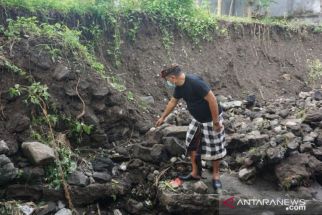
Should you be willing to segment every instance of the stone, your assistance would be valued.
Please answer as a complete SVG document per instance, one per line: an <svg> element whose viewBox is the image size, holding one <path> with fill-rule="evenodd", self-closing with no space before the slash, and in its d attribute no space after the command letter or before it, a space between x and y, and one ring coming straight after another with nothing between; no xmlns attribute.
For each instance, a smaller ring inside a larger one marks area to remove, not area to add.
<svg viewBox="0 0 322 215"><path fill-rule="evenodd" d="M140 99L141 101L148 105L152 105L156 102L155 101L153 96L141 96Z"/></svg>
<svg viewBox="0 0 322 215"><path fill-rule="evenodd" d="M316 173L321 175L322 171L322 162L318 160L313 156L305 153L298 154L294 154L288 157L282 162L275 166L275 172L276 176L280 183L283 188L288 189L304 185L304 186L308 186L312 183L311 179Z"/></svg>
<svg viewBox="0 0 322 215"><path fill-rule="evenodd" d="M11 132L17 132L19 133L24 131L29 128L30 123L30 119L27 116L20 113L16 113L10 118L9 119L8 124L7 122L6 128Z"/></svg>
<svg viewBox="0 0 322 215"><path fill-rule="evenodd" d="M300 152L303 153L307 152L311 152L313 148L312 147L312 143L306 142L308 143L302 143L300 146Z"/></svg>
<svg viewBox="0 0 322 215"><path fill-rule="evenodd" d="M208 187L203 181L199 180L199 181L194 183L193 186L193 188L194 192L203 194L207 193L208 189Z"/></svg>
<svg viewBox="0 0 322 215"><path fill-rule="evenodd" d="M94 180L100 183L103 183L111 181L112 178L110 174L103 172L94 172L93 174L93 178L96 179Z"/></svg>
<svg viewBox="0 0 322 215"><path fill-rule="evenodd" d="M322 130L319 130L319 133L316 139L316 145L318 146L322 146Z"/></svg>
<svg viewBox="0 0 322 215"><path fill-rule="evenodd" d="M318 160L322 161L322 147L316 147L318 148L314 148L312 151L312 153Z"/></svg>
<svg viewBox="0 0 322 215"><path fill-rule="evenodd" d="M63 208L64 209L60 209L57 213L56 211L55 215L72 215L72 211L69 209Z"/></svg>
<svg viewBox="0 0 322 215"><path fill-rule="evenodd" d="M280 117L281 116L283 118L285 118L289 115L290 111L288 109L284 109L282 110L278 113Z"/></svg>
<svg viewBox="0 0 322 215"><path fill-rule="evenodd" d="M69 176L67 181L68 183L68 184L72 185L81 186L85 186L89 184L89 179L83 172L79 171L74 171L76 172L72 172Z"/></svg>
<svg viewBox="0 0 322 215"><path fill-rule="evenodd" d="M11 199L21 199L33 201L38 201L41 199L42 195L42 187L37 185L19 184L15 184L7 186L6 193L6 198Z"/></svg>
<svg viewBox="0 0 322 215"><path fill-rule="evenodd" d="M311 92L300 92L298 96L299 96L299 98L303 99L307 99L306 98L311 96Z"/></svg>
<svg viewBox="0 0 322 215"><path fill-rule="evenodd" d="M165 146L161 144L156 144L151 148L143 146L138 144L133 146L133 157L138 158L144 161L148 162L159 163L163 161L167 161L169 158L166 151Z"/></svg>
<svg viewBox="0 0 322 215"><path fill-rule="evenodd" d="M158 144L157 144L153 146L151 150L151 157L153 161L158 163L162 162L167 161L169 160L169 156L168 156L164 145Z"/></svg>
<svg viewBox="0 0 322 215"><path fill-rule="evenodd" d="M9 150L9 148L7 144L4 140L1 140L0 143L0 154L8 154Z"/></svg>
<svg viewBox="0 0 322 215"><path fill-rule="evenodd" d="M22 146L22 150L25 156L33 163L37 165L44 165L53 162L55 159L55 154L53 149L46 145L39 142L23 142Z"/></svg>
<svg viewBox="0 0 322 215"><path fill-rule="evenodd" d="M310 124L311 125L317 125L321 120L322 122L322 111L317 111L315 112L311 112L306 115L303 122L306 123Z"/></svg>
<svg viewBox="0 0 322 215"><path fill-rule="evenodd" d="M51 202L46 203L46 204L35 209L35 212L34 210L33 215L47 215L55 212L56 211L56 207L57 207L56 203L51 201Z"/></svg>
<svg viewBox="0 0 322 215"><path fill-rule="evenodd" d="M126 209L129 213L134 214L140 214L140 210L141 212L144 208L144 206L142 202L139 202L133 199L129 199L127 202L126 207Z"/></svg>
<svg viewBox="0 0 322 215"><path fill-rule="evenodd" d="M240 170L239 171L238 176L241 181L245 181L244 182L249 180L255 177L256 173L256 168L254 167L250 168L244 168Z"/></svg>
<svg viewBox="0 0 322 215"><path fill-rule="evenodd" d="M322 91L318 90L319 91L315 91L313 94L313 99L315 99L317 101L322 101Z"/></svg>
<svg viewBox="0 0 322 215"><path fill-rule="evenodd" d="M280 162L284 159L286 151L286 149L284 147L280 146L276 147L271 147L266 150L267 162L267 164L275 164Z"/></svg>
<svg viewBox="0 0 322 215"><path fill-rule="evenodd" d="M245 99L245 104L247 108L249 108L255 105L256 101L256 95L248 95Z"/></svg>
<svg viewBox="0 0 322 215"><path fill-rule="evenodd" d="M242 106L242 101L230 101L228 102L222 102L220 103L224 110L227 110L233 108L237 108Z"/></svg>
<svg viewBox="0 0 322 215"><path fill-rule="evenodd" d="M66 80L70 77L71 72L67 66L60 64L55 68L53 75L53 76L57 81Z"/></svg>
<svg viewBox="0 0 322 215"><path fill-rule="evenodd" d="M188 130L188 126L167 126L169 127L165 127L162 131L162 133L164 137L167 137L171 136L176 137L180 139L185 139L187 130Z"/></svg>
<svg viewBox="0 0 322 215"><path fill-rule="evenodd" d="M94 98L98 99L102 99L106 97L110 92L109 88L105 87L101 87L97 88L94 88L92 94Z"/></svg>
<svg viewBox="0 0 322 215"><path fill-rule="evenodd" d="M85 187L75 186L70 190L71 196L72 201L75 206L79 206L88 205L101 199L110 198L114 196L119 196L124 195L129 192L129 191L126 186L122 183L106 182L108 183L101 184L97 183L91 184Z"/></svg>
<svg viewBox="0 0 322 215"><path fill-rule="evenodd" d="M166 152L171 156L180 156L186 152L186 148L184 144L185 143L180 142L180 140L178 138L174 137L165 137L162 139L163 145L165 145Z"/></svg>
<svg viewBox="0 0 322 215"><path fill-rule="evenodd" d="M5 185L17 177L18 173L18 169L14 167L14 165L11 161L6 155L2 154L1 156L0 154L0 186Z"/></svg>
<svg viewBox="0 0 322 215"><path fill-rule="evenodd" d="M92 161L91 161L93 168L94 171L101 172L111 172L113 167L115 166L114 162L109 158L105 157L98 157L96 158Z"/></svg>
<svg viewBox="0 0 322 215"><path fill-rule="evenodd" d="M287 143L288 152L290 152L297 151L299 146L300 141L301 140L297 138L295 139L294 139Z"/></svg>

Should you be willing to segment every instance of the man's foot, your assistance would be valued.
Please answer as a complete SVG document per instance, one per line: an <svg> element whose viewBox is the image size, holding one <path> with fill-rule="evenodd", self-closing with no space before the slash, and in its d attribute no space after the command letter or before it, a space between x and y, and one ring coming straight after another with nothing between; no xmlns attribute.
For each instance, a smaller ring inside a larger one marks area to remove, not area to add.
<svg viewBox="0 0 322 215"><path fill-rule="evenodd" d="M201 178L201 176L194 176L190 173L187 175L183 176L179 176L180 179L186 181L196 180L200 180Z"/></svg>
<svg viewBox="0 0 322 215"><path fill-rule="evenodd" d="M213 179L212 181L212 185L215 192L219 194L221 193L222 189L222 184L220 180Z"/></svg>

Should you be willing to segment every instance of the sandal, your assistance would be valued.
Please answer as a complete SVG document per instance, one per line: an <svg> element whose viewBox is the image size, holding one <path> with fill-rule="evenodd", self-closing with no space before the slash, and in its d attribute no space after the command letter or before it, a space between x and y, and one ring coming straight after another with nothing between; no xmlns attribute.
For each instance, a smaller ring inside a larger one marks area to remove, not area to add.
<svg viewBox="0 0 322 215"><path fill-rule="evenodd" d="M197 177L191 175L193 174L189 173L188 175L184 176L179 176L180 179L185 181L200 180L201 178L201 176L197 176Z"/></svg>

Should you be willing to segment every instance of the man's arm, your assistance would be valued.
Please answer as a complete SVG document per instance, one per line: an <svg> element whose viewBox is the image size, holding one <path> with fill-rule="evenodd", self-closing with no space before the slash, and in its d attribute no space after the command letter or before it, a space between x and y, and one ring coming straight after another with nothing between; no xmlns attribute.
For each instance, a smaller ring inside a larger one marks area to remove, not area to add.
<svg viewBox="0 0 322 215"><path fill-rule="evenodd" d="M209 106L211 113L213 121L214 127L216 127L219 129L215 129L220 131L221 127L219 124L219 113L217 100L215 96L211 90L210 90L206 96L203 98L208 101Z"/></svg>
<svg viewBox="0 0 322 215"><path fill-rule="evenodd" d="M176 106L178 102L178 100L176 98L172 97L168 103L164 111L159 119L156 123L156 127L160 126L164 121L167 116L171 113Z"/></svg>

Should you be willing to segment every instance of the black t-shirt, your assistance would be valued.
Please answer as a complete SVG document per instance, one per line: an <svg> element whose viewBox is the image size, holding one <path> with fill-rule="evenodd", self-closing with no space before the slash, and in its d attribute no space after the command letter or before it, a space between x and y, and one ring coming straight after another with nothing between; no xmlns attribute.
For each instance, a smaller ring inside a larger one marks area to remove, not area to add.
<svg viewBox="0 0 322 215"><path fill-rule="evenodd" d="M208 102L204 98L209 92L211 89L208 83L205 82L200 76L193 74L187 74L185 78L185 83L181 86L176 86L174 92L173 97L177 99L183 98L186 102L190 113L196 120L203 123L212 121L211 111L210 110ZM222 110L219 104L219 113L223 112L222 111Z"/></svg>

